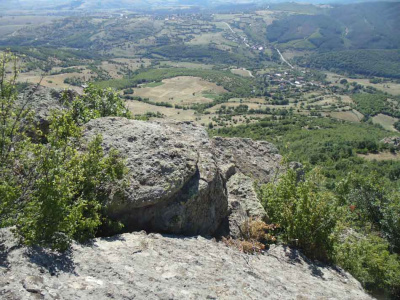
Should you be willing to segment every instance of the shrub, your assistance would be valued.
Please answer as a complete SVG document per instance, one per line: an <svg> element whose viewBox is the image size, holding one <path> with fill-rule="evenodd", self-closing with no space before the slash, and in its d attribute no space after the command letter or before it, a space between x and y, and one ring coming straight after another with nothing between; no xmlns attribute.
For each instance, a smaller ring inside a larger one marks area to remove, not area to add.
<svg viewBox="0 0 400 300"><path fill-rule="evenodd" d="M392 193L390 197L390 201L384 206L382 211L383 215L383 219L380 222L381 227L384 235L391 245L395 253L400 253L400 197L399 193Z"/></svg>
<svg viewBox="0 0 400 300"><path fill-rule="evenodd" d="M375 291L381 290L388 291L394 297L399 296L400 288L400 261L398 255L389 253L389 244L383 239L376 235L371 234L366 236L353 234L348 234L341 242L336 244L334 252L335 263L347 270L368 289Z"/></svg>
<svg viewBox="0 0 400 300"><path fill-rule="evenodd" d="M104 217L105 202L116 193L121 193L125 182L126 169L123 161L116 151L111 150L106 156L101 145L101 136L96 137L83 149L82 130L79 124L87 121L91 118L116 114L128 114L127 110L111 91L99 91L90 87L83 96L73 100L71 109L52 112L49 131L45 135L44 143L38 143L31 138L33 131L37 137L43 134L37 129L28 106L30 94L22 101L16 101L18 95L15 86L16 75L7 79L5 74L6 66L13 58L6 53L0 60L0 97L0 226L14 226L16 233L24 243L30 245L37 244L63 250L67 248L72 239L83 241L94 236L103 226L111 226L113 230L120 228L120 224L115 224ZM108 98L111 103L104 103ZM14 68L14 74L18 74Z"/></svg>
<svg viewBox="0 0 400 300"><path fill-rule="evenodd" d="M267 244L275 241L276 239L272 233L278 226L274 224L267 224L263 221L259 219L254 219L250 218L241 224L240 229L241 236L239 239L223 238L223 242L227 245L236 248L245 253L252 254L258 253L265 249Z"/></svg>
<svg viewBox="0 0 400 300"><path fill-rule="evenodd" d="M372 229L381 233L389 242L393 251L400 252L400 196L398 192L392 189L390 184L384 179L379 177L376 173L372 173L366 176L351 173L337 185L336 193L341 204L353 208L347 219L351 225L359 230L363 230L363 228Z"/></svg>
<svg viewBox="0 0 400 300"><path fill-rule="evenodd" d="M65 104L70 106L72 116L77 124L83 124L92 119L109 116L118 116L131 118L132 116L128 108L126 107L124 102L115 91L110 88L104 89L95 88L93 84L89 84L89 86L84 89L84 94L75 98L69 105L68 100L68 96L65 92L63 99Z"/></svg>
<svg viewBox="0 0 400 300"><path fill-rule="evenodd" d="M324 260L329 260L333 247L333 241L331 237L338 219L338 210L337 202L333 194L323 188L323 179L318 168L308 174L304 181L298 182L298 178L296 171L289 169L286 174L281 177L277 184L271 183L261 186L259 190L259 196L272 222L280 225L281 231L278 237L287 244L301 248L309 257Z"/></svg>
<svg viewBox="0 0 400 300"><path fill-rule="evenodd" d="M376 174L373 173L367 176L360 176L351 172L348 176L337 185L336 192L342 205L354 205L358 213L355 215L358 220L364 224L366 222L370 222L379 227L379 223L383 216L382 212L382 208L388 200L385 187L386 187L385 183L381 180L377 178Z"/></svg>

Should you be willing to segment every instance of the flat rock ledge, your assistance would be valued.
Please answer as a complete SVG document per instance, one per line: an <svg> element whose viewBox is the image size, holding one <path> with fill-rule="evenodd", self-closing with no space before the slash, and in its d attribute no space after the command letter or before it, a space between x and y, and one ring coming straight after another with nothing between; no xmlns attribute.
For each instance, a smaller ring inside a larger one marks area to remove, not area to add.
<svg viewBox="0 0 400 300"><path fill-rule="evenodd" d="M342 300L373 299L362 290L360 285L351 275L338 269L312 263L306 259L297 251L279 246L270 250L264 254L250 256L216 242L199 236L190 238L138 232L96 239L86 246L74 244L71 251L63 255L58 255L39 248L30 249L16 246L9 231L2 229L0 233L0 298L9 300L52 299L184 299L307 299L338 299Z"/></svg>

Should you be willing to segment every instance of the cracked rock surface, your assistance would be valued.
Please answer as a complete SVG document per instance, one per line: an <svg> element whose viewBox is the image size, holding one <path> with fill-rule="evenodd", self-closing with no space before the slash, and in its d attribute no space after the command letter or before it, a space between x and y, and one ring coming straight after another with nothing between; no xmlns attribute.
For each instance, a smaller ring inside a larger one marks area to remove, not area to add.
<svg viewBox="0 0 400 300"><path fill-rule="evenodd" d="M224 180L214 158L210 141L206 132L203 128L187 122L147 122L117 118L100 118L89 122L85 127L85 137L89 139L98 134L103 135L103 145L105 149L115 148L125 157L127 166L129 170L129 185L125 192L126 196L124 200L118 199L111 199L109 206L109 215L113 218L123 222L127 230L144 229L150 231L185 234L191 235L195 234L210 235L215 233L228 213L227 194Z"/></svg>
<svg viewBox="0 0 400 300"><path fill-rule="evenodd" d="M263 216L261 204L257 203L254 192L251 188L254 179L263 182L269 182L279 173L281 157L277 152L276 147L269 143L245 139L209 138L205 129L190 122L180 122L163 120L148 122L112 117L92 120L85 125L85 138L90 139L100 133L103 137L103 145L106 150L114 148L126 159L130 182L125 192L126 196L124 200L116 198L109 200L109 216L123 222L127 231L137 230L190 235L213 235L228 232L228 216L232 213L242 213L250 207L255 207L246 216L251 217L254 210L257 216ZM240 200L243 209L233 209L228 203L229 194L237 198L235 203ZM244 174L246 179L239 180L234 174ZM238 198L228 190L233 189L237 196L239 190L242 195ZM239 185L246 182L246 190L241 190ZM235 180L229 184L232 175ZM248 198L246 191L250 192Z"/></svg>
<svg viewBox="0 0 400 300"><path fill-rule="evenodd" d="M1 229L0 234L1 255L0 268L0 298L8 300L55 299L73 300L78 299L93 300L112 299L179 299L185 300L198 299L225 299L229 300L242 299L334 299L347 300L373 299L362 290L359 283L347 273L335 268L312 263L295 250L281 247L272 248L263 255L251 256L243 254L220 243L200 237L167 236L138 232L96 239L86 246L74 244L70 252L60 255L38 248L31 249L17 246L13 241L9 230Z"/></svg>

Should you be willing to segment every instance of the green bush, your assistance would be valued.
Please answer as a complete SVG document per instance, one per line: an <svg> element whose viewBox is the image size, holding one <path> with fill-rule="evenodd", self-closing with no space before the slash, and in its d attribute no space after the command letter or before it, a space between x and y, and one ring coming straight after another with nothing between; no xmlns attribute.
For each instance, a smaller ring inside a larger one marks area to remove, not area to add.
<svg viewBox="0 0 400 300"><path fill-rule="evenodd" d="M379 230L380 222L383 218L383 209L389 202L387 187L387 183L383 179L379 179L376 173L372 173L368 175L359 175L351 172L348 176L337 184L336 193L338 196L339 200L342 205L353 206L354 213L352 219L353 224L357 222L360 226L364 226L368 223L378 228Z"/></svg>
<svg viewBox="0 0 400 300"><path fill-rule="evenodd" d="M270 222L277 224L281 231L275 236L283 243L301 248L308 257L332 262L342 267L360 281L369 291L385 293L394 300L400 293L400 259L398 255L400 235L400 208L399 193L390 189L385 180L377 178L375 173L368 176L351 174L340 182L334 191L327 191L324 187L323 178L318 167L306 175L304 180L298 180L298 175L294 170L290 170L280 178L276 184L272 183L260 186L259 196L270 218Z"/></svg>
<svg viewBox="0 0 400 300"><path fill-rule="evenodd" d="M382 290L390 293L392 297L400 296L400 261L398 255L389 253L389 245L385 240L378 236L370 234L365 236L353 234L349 234L340 242L335 244L334 251L335 263L342 267L349 272L369 290L375 292Z"/></svg>
<svg viewBox="0 0 400 300"><path fill-rule="evenodd" d="M125 178L126 170L124 162L116 151L112 150L105 154L101 145L102 140L101 136L97 136L83 147L81 124L93 118L111 115L129 115L121 100L110 91L95 90L92 86L86 90L84 95L73 100L70 109L52 112L49 130L45 135L45 143L37 143L33 137L45 134L38 130L28 106L30 100L29 96L20 103L17 99L15 84L16 76L7 79L5 66L0 71L0 227L14 226L16 233L26 245L38 244L60 250L67 249L72 239L82 241L95 236L97 232L107 226L120 229L120 225L107 220L104 213L106 201L115 194L121 193L126 182ZM6 53L0 60L0 65L6 66L13 58Z"/></svg>
<svg viewBox="0 0 400 300"><path fill-rule="evenodd" d="M280 225L281 231L279 238L286 243L301 248L305 254L312 258L323 260L329 260L333 247L333 241L331 237L338 219L338 208L334 194L324 189L322 183L322 177L318 168L307 175L304 181L298 181L298 175L295 170L289 169L286 174L281 177L276 185L272 183L266 185L262 185L259 190L259 196L270 218L270 222Z"/></svg>
<svg viewBox="0 0 400 300"><path fill-rule="evenodd" d="M347 214L347 220L351 225L359 230L366 228L370 231L372 229L378 232L388 240L392 251L400 253L400 194L393 188L391 183L387 180L378 176L375 172L368 175L363 175L352 173L338 183L335 191L341 204L345 206L352 207L351 213Z"/></svg>
<svg viewBox="0 0 400 300"><path fill-rule="evenodd" d="M72 116L76 123L83 124L92 119L109 116L118 116L132 118L131 114L124 102L115 91L110 88L104 89L96 88L92 83L86 88L84 90L84 94L75 98L70 105L70 108L72 112ZM64 103L68 105L68 95L64 93Z"/></svg>

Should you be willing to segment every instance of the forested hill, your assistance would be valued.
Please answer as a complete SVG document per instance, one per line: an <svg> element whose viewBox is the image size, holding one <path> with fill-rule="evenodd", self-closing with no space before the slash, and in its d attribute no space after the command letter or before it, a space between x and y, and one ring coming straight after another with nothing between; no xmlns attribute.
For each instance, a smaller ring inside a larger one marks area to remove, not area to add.
<svg viewBox="0 0 400 300"><path fill-rule="evenodd" d="M359 74L367 76L378 76L392 78L400 78L400 50L381 50L372 49L370 50L364 49L354 50L332 51L321 53L317 53L296 59L297 64L308 67L317 68L322 68L341 73L341 72L345 72L349 74Z"/></svg>
<svg viewBox="0 0 400 300"><path fill-rule="evenodd" d="M397 29L400 28L400 2L375 2L373 3L362 3L346 5L336 5L331 9L325 10L321 10L316 14L290 14L286 17L275 21L268 27L267 33L267 37L270 42L275 42L295 48L302 49L334 50L341 49L395 49L400 48L400 36Z"/></svg>

